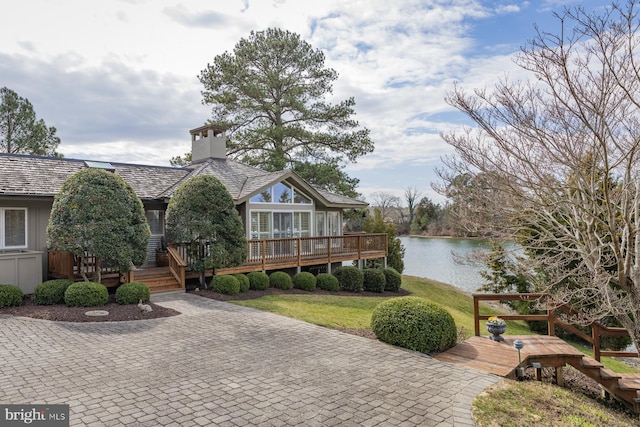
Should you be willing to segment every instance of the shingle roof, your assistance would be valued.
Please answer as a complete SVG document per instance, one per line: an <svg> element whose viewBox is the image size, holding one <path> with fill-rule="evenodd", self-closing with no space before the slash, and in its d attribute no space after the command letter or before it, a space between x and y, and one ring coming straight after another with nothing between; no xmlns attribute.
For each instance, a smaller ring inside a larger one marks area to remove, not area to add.
<svg viewBox="0 0 640 427"><path fill-rule="evenodd" d="M209 159L182 168L118 163L111 162L114 172L127 181L142 200L162 200L170 197L178 186L188 179L201 175L213 175L223 183L237 203L245 201L251 196L265 187L287 179L300 186L325 206L338 207L355 207L366 206L366 203L341 196L311 187L295 173L291 171L269 172L228 159ZM0 195L53 197L57 194L66 179L87 166L84 160L0 153Z"/></svg>
<svg viewBox="0 0 640 427"><path fill-rule="evenodd" d="M87 167L84 160L35 156L0 153L0 194L9 195L27 195L52 197L58 193L64 181L77 172ZM111 162L115 173L127 181L141 199L156 199L173 183L190 173L189 169L157 166L128 164Z"/></svg>

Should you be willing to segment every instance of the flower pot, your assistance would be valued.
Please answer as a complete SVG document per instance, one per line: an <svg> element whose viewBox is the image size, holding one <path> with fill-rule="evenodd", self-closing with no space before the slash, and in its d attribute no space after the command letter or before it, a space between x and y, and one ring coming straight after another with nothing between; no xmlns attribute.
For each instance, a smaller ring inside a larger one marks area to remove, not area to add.
<svg viewBox="0 0 640 427"><path fill-rule="evenodd" d="M506 330L506 324L496 324L486 323L488 332L492 334L493 335L489 338L492 340L497 341L502 341L505 339L500 335L503 334Z"/></svg>
<svg viewBox="0 0 640 427"><path fill-rule="evenodd" d="M168 252L164 251L157 251L156 254L156 266L159 267L164 267L169 265Z"/></svg>

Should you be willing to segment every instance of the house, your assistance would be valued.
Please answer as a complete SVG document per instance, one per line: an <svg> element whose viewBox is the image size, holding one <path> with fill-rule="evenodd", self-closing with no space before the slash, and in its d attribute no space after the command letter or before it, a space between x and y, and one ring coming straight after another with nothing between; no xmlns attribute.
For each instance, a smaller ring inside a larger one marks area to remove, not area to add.
<svg viewBox="0 0 640 427"><path fill-rule="evenodd" d="M208 125L191 130L192 162L188 167L167 167L0 153L0 283L17 283L28 293L46 277L78 277L80 264L69 254L53 253L47 250L46 229L54 197L66 179L84 168L102 168L119 175L130 184L143 203L151 233L146 264L134 273L136 280L142 280L146 271L154 271L156 250L164 236L164 215L173 192L185 181L200 175L213 175L223 183L232 196L243 222L249 244L249 255L246 263L230 272L263 271L280 268L308 269L314 266L329 269L343 261L385 257L387 248L386 235L364 235L344 236L342 232L343 210L367 207L366 203L321 190L310 185L293 171L268 172L226 158L226 140L222 129ZM184 288L186 255L179 247L170 251L174 262L169 269L178 285Z"/></svg>

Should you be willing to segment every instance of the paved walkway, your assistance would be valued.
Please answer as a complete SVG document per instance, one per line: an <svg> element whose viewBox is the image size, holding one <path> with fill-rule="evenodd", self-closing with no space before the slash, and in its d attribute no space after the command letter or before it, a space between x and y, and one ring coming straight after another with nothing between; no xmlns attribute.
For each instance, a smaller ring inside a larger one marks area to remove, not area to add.
<svg viewBox="0 0 640 427"><path fill-rule="evenodd" d="M346 334L280 316L186 294L154 295L153 301L180 311L182 315L169 318L135 322L93 323L76 324L0 316L0 403L47 404L70 404L71 425L184 426L298 425L313 426L438 426L472 426L471 403L476 394L501 379L478 371L445 363L417 353L395 348L377 341Z"/></svg>

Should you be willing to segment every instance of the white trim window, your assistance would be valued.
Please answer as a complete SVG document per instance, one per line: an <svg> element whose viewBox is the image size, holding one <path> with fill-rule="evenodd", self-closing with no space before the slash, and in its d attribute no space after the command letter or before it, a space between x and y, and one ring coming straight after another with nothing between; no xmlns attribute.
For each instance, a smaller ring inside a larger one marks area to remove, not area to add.
<svg viewBox="0 0 640 427"><path fill-rule="evenodd" d="M250 203L263 203L286 204L312 205L312 200L307 196L296 188L288 184L281 182L279 182L257 194L250 198Z"/></svg>
<svg viewBox="0 0 640 427"><path fill-rule="evenodd" d="M0 208L0 249L23 249L27 248L27 208Z"/></svg>

